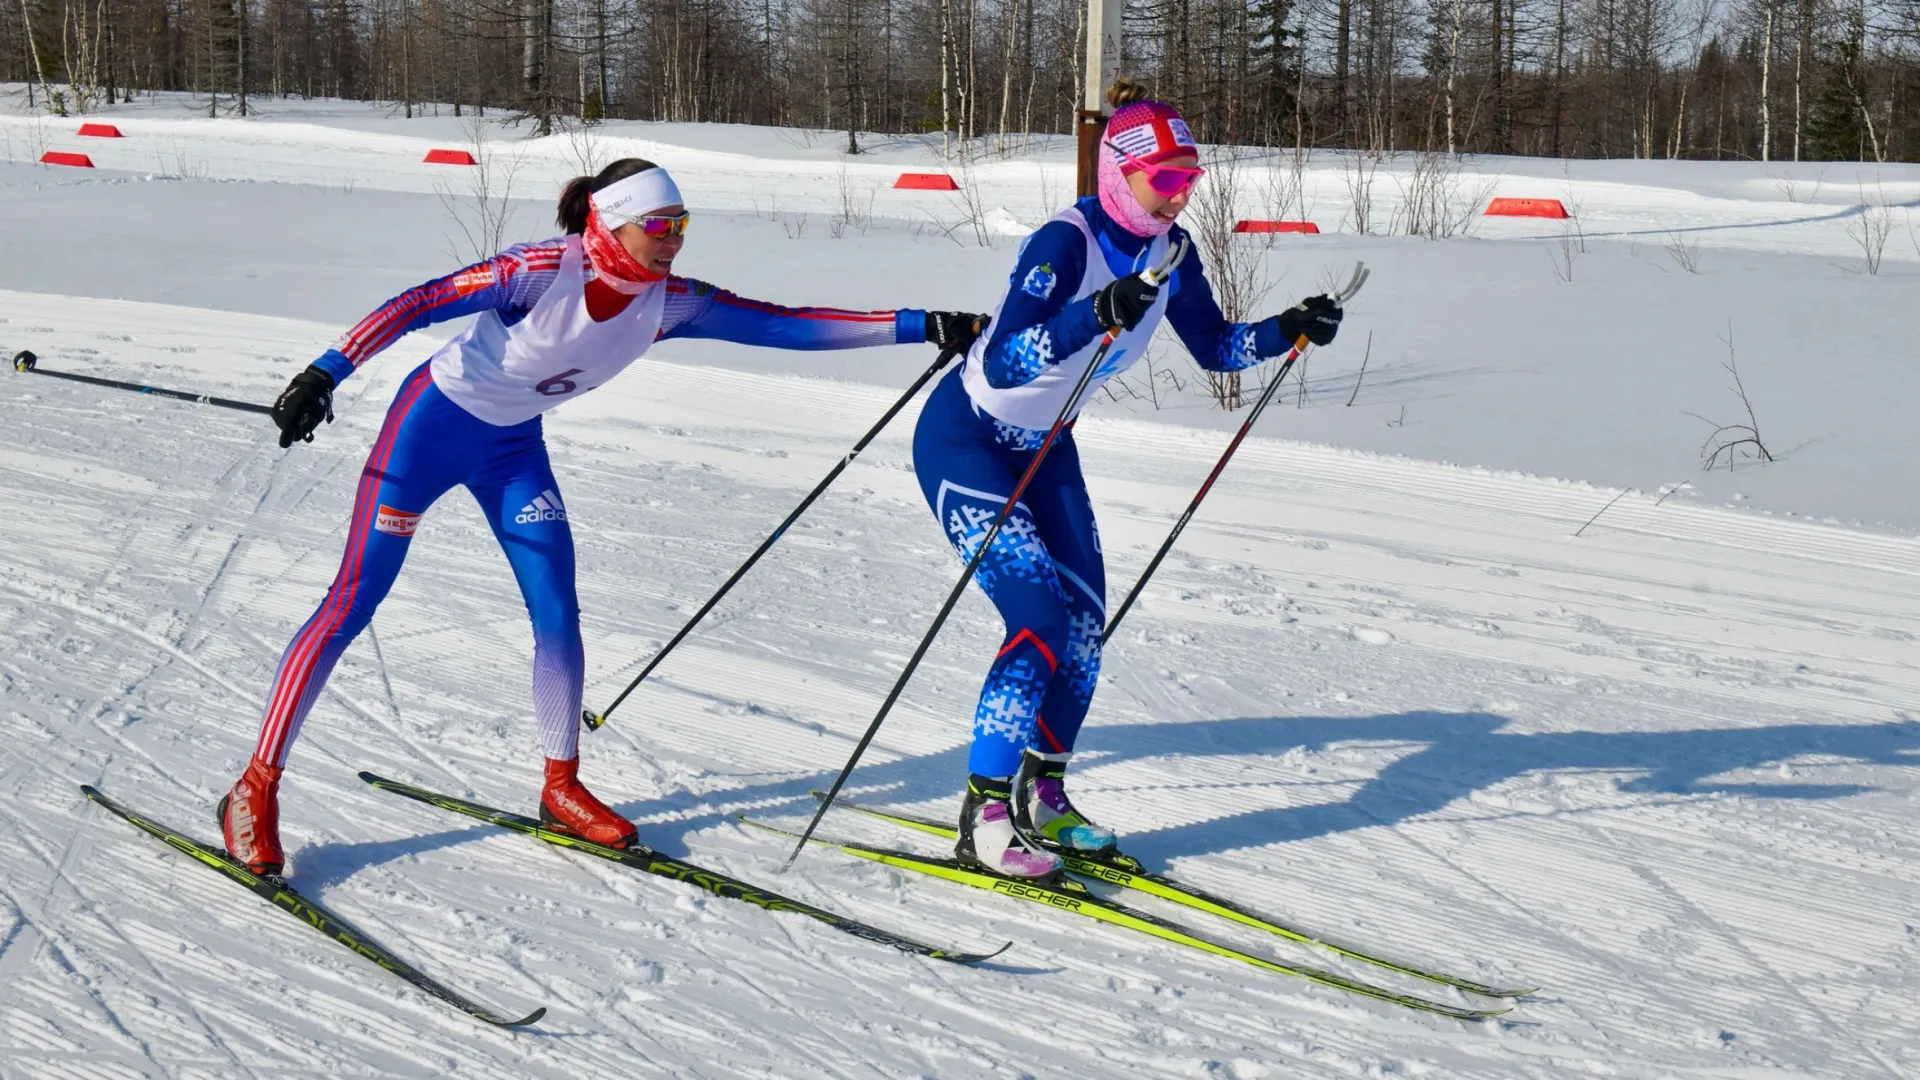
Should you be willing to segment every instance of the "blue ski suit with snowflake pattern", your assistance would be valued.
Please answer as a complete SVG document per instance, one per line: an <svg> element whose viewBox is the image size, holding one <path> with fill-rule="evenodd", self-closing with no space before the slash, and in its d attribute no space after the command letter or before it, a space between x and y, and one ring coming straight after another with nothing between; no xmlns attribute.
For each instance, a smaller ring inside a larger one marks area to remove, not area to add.
<svg viewBox="0 0 1920 1080"><path fill-rule="evenodd" d="M1040 228L1024 244L990 329L961 367L940 381L922 412L912 448L918 480L941 528L962 560L969 560L1034 455L1104 331L1094 316L1091 294L1109 281L1144 268L1166 244L1133 235L1113 222L1090 195ZM1006 621L1006 635L985 679L974 720L969 771L988 777L1011 777L1027 747L1055 755L1073 750L1097 683L1105 618L1105 573L1096 524L1070 425L1059 437L976 572L977 581ZM1226 321L1206 282L1197 252L1190 249L1162 290L1162 299L1127 341L1143 342L1163 315L1201 368L1235 372L1288 349L1273 319L1250 325ZM1082 399L1139 357L1111 349ZM1038 382L1055 384L1052 394L1016 394ZM1169 243L1185 235L1176 226Z"/></svg>

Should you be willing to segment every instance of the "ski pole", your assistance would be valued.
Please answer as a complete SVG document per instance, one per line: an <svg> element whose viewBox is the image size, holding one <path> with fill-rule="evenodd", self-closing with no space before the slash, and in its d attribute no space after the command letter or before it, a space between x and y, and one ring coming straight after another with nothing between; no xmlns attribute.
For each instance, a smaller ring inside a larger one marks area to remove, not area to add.
<svg viewBox="0 0 1920 1080"><path fill-rule="evenodd" d="M632 680L605 710L597 713L589 709L583 710L582 721L590 731L598 730L612 713L719 602L904 407L958 352L943 349L935 360L780 524L762 542L712 596Z"/></svg>
<svg viewBox="0 0 1920 1080"><path fill-rule="evenodd" d="M13 367L18 372L29 372L76 382L149 394L247 412L271 415L270 406L178 390L150 386L142 384L74 373L39 369L37 356L29 350L22 350L13 357Z"/></svg>
<svg viewBox="0 0 1920 1080"><path fill-rule="evenodd" d="M1120 330L1109 328L1036 452L981 541L952 590L830 788L820 800L818 808L782 868L791 866L806 844L922 660L929 647L973 577L1005 522L1033 479L1067 421L1071 417ZM1141 273L1149 284L1159 284L1181 260L1189 245L1183 236L1160 264Z"/></svg>
<svg viewBox="0 0 1920 1080"><path fill-rule="evenodd" d="M1297 359L1310 347L1303 334L1295 343L1289 354L1185 510L1107 625L1101 639L1102 645L1111 639L1118 626L1174 544L1266 406ZM1358 263L1346 287L1335 296L1336 304L1343 307L1363 286L1370 274L1363 263Z"/></svg>

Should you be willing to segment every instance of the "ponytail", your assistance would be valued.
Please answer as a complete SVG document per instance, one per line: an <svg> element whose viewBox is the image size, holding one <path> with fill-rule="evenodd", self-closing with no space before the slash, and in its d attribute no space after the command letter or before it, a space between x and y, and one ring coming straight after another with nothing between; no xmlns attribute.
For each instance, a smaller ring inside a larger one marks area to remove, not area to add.
<svg viewBox="0 0 1920 1080"><path fill-rule="evenodd" d="M637 158L624 158L612 162L595 175L581 175L567 182L560 196L557 211L557 221L565 233L576 234L585 232L589 208L589 195L625 178L657 167L653 162Z"/></svg>
<svg viewBox="0 0 1920 1080"><path fill-rule="evenodd" d="M1121 76L1105 92L1105 97L1110 106L1115 109L1134 102L1152 100L1151 94L1145 85Z"/></svg>

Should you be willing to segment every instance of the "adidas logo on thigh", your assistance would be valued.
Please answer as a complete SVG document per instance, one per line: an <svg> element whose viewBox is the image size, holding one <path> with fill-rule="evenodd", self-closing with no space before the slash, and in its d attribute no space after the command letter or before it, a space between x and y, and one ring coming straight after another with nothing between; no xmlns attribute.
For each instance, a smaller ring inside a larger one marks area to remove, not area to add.
<svg viewBox="0 0 1920 1080"><path fill-rule="evenodd" d="M547 489L528 504L515 516L514 521L520 524L528 524L546 521L567 521L567 514L559 496L553 489Z"/></svg>

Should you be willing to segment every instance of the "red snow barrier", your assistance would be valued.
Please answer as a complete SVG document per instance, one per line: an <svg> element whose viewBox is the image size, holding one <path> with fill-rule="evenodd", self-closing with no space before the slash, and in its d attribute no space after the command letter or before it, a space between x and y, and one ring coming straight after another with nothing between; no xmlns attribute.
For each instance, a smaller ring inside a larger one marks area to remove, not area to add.
<svg viewBox="0 0 1920 1080"><path fill-rule="evenodd" d="M477 164L475 159L471 153L464 150L430 149L424 159L424 163L473 166Z"/></svg>
<svg viewBox="0 0 1920 1080"><path fill-rule="evenodd" d="M1237 221L1234 227L1236 233L1286 233L1317 234L1321 233L1316 223L1308 221L1268 220L1252 219Z"/></svg>
<svg viewBox="0 0 1920 1080"><path fill-rule="evenodd" d="M95 167L87 155L78 153L54 151L49 151L44 153L39 161L43 164L90 168Z"/></svg>
<svg viewBox="0 0 1920 1080"><path fill-rule="evenodd" d="M937 173L902 173L893 186L898 189L937 190L953 191L959 189L957 184L949 175Z"/></svg>
<svg viewBox="0 0 1920 1080"><path fill-rule="evenodd" d="M83 123L79 129L78 136L95 137L117 138L124 137L116 125L97 123Z"/></svg>
<svg viewBox="0 0 1920 1080"><path fill-rule="evenodd" d="M1494 198L1485 211L1485 216L1513 216L1567 219L1569 215L1559 199L1510 198Z"/></svg>

